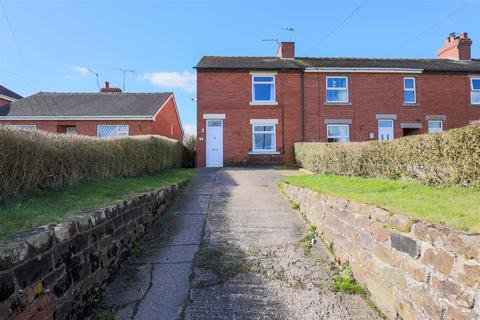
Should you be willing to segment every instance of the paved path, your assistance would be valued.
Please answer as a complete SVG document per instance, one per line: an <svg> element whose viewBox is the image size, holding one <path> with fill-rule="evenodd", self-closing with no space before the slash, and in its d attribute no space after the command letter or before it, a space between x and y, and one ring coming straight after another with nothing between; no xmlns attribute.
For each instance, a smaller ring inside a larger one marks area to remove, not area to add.
<svg viewBox="0 0 480 320"><path fill-rule="evenodd" d="M332 292L331 285L335 270L320 245L315 246L316 259L306 257L299 238L306 232L306 225L298 213L294 211L276 189L276 182L282 177L273 169L236 169L200 170L169 209L166 215L151 230L137 257L131 258L122 268L121 272L107 288L102 307L117 309L116 319L315 319L377 319L378 315L358 296Z"/></svg>

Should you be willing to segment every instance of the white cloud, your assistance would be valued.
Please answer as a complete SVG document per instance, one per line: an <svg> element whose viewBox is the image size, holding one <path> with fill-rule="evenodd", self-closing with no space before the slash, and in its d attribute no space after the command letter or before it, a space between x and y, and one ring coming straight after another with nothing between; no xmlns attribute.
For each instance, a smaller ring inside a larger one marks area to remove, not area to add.
<svg viewBox="0 0 480 320"><path fill-rule="evenodd" d="M176 88L192 93L196 91L196 77L195 73L185 71L181 73L179 72L160 72L146 73L138 77L143 80L147 80L153 85L163 88Z"/></svg>
<svg viewBox="0 0 480 320"><path fill-rule="evenodd" d="M87 67L81 66L71 66L72 69L76 72L81 75L86 75L89 71Z"/></svg>
<svg viewBox="0 0 480 320"><path fill-rule="evenodd" d="M197 133L197 129L196 124L184 124L183 127L185 135L195 135L195 137Z"/></svg>

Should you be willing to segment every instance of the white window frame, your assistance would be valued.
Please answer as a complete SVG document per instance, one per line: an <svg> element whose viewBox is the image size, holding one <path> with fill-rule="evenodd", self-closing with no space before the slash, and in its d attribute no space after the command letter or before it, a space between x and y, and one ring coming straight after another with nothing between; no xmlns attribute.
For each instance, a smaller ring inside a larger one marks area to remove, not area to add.
<svg viewBox="0 0 480 320"><path fill-rule="evenodd" d="M118 132L118 127L126 127L126 134L118 134L110 136L109 137L127 136L129 136L129 125L97 125L97 137L100 137L99 132L100 134L100 129L103 127L117 127L117 134ZM109 138L107 137L101 137L104 138Z"/></svg>
<svg viewBox="0 0 480 320"><path fill-rule="evenodd" d="M263 123L256 122L251 124L252 128L252 152L257 153L275 153L276 151L276 123L269 122ZM273 148L271 149L255 149L255 133L260 134L273 134L273 137L272 142ZM273 132L271 131L255 131L255 127L257 127L258 126L272 126L273 128Z"/></svg>
<svg viewBox="0 0 480 320"><path fill-rule="evenodd" d="M35 131L37 130L37 126L35 125L4 125L7 127L17 128L18 129L31 131Z"/></svg>
<svg viewBox="0 0 480 320"><path fill-rule="evenodd" d="M480 81L480 77L471 77L470 80L470 90L471 104L474 105L480 105L480 98L478 102L474 102L473 98L473 94L474 92L477 93L477 91L480 95L480 89L474 89L473 86L473 81L476 80Z"/></svg>
<svg viewBox="0 0 480 320"><path fill-rule="evenodd" d="M347 137L346 135L347 141L340 141L340 143L350 142L350 139L349 124L328 124L326 125L327 135L327 143L329 138L342 138L342 136L329 136L329 127L346 127L347 129ZM337 142L330 142L333 143L339 143Z"/></svg>
<svg viewBox="0 0 480 320"><path fill-rule="evenodd" d="M428 133L436 133L443 132L444 128L444 121L442 120L428 120ZM440 129L442 130L438 131L431 131L430 123L432 123L433 122L440 123Z"/></svg>
<svg viewBox="0 0 480 320"><path fill-rule="evenodd" d="M328 103L348 103L349 101L349 80L347 76L326 76L326 80L325 82L326 88L325 97L325 101ZM342 91L346 90L347 94L346 95L346 100L344 101L334 101L328 100L328 91L331 90L338 91ZM328 85L328 80L330 79L344 79L346 80L346 84L345 88L329 88Z"/></svg>
<svg viewBox="0 0 480 320"><path fill-rule="evenodd" d="M250 104L276 104L276 74L272 73L252 73L251 76L251 85L252 103ZM255 97L255 84L270 84L272 85L273 95L273 99L271 100L256 100ZM274 79L271 81L255 81L255 77L271 77Z"/></svg>
<svg viewBox="0 0 480 320"><path fill-rule="evenodd" d="M414 100L412 101L405 101L405 94L403 100L404 104L415 104L417 100L416 97L416 78L414 77L404 77L403 86L404 84L404 93L407 91L412 91L414 95ZM413 88L406 88L405 84L406 80L413 80Z"/></svg>

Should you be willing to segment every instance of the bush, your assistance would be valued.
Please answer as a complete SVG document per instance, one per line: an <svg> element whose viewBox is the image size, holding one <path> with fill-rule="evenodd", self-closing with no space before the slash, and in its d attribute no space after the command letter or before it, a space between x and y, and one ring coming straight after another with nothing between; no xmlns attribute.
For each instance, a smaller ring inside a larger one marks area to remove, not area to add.
<svg viewBox="0 0 480 320"><path fill-rule="evenodd" d="M174 140L158 136L124 137L102 139L93 137L60 135L36 131L35 132L0 126L0 203L10 197L23 193L50 188L59 188L79 182L91 179L101 179L115 177L137 176L159 172L167 168L181 167L185 163L191 162L192 152L180 143Z"/></svg>
<svg viewBox="0 0 480 320"><path fill-rule="evenodd" d="M186 147L193 151L196 151L197 139L196 135L191 134L187 134L186 136L185 134L184 140L183 142Z"/></svg>
<svg viewBox="0 0 480 320"><path fill-rule="evenodd" d="M480 188L480 126L473 125L447 131L440 134L428 134L406 137L391 141L376 141L356 143L295 143L295 154L297 162L306 169L321 174L388 178L392 179L407 178L413 178L427 185L440 187L455 186Z"/></svg>

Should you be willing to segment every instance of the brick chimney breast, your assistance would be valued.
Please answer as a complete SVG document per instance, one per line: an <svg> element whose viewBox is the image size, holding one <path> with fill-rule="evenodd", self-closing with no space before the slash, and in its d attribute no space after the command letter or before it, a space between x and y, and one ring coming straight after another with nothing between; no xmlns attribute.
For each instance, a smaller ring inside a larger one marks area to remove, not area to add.
<svg viewBox="0 0 480 320"><path fill-rule="evenodd" d="M451 34L445 39L444 46L437 51L437 59L445 59L460 60L471 61L471 50L472 40L468 36L467 32L463 32L459 35Z"/></svg>
<svg viewBox="0 0 480 320"><path fill-rule="evenodd" d="M123 91L119 88L110 88L109 82L107 81L105 81L104 87L99 90L103 93L120 93Z"/></svg>
<svg viewBox="0 0 480 320"><path fill-rule="evenodd" d="M282 59L294 59L295 57L295 42L281 42L281 43L277 51L277 57L281 58Z"/></svg>

